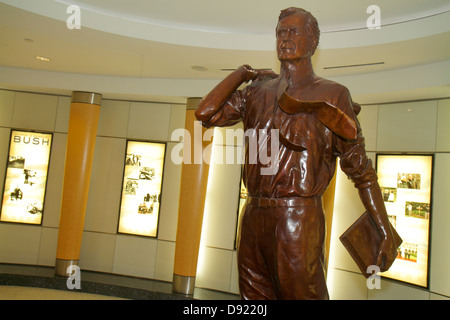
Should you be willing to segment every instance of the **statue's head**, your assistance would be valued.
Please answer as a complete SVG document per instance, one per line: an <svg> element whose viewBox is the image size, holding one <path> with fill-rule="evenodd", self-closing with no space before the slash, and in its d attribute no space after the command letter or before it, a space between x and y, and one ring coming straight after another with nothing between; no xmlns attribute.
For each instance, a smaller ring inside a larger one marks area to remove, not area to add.
<svg viewBox="0 0 450 320"><path fill-rule="evenodd" d="M277 53L280 61L296 60L313 55L318 45L320 34L318 23L314 16L309 12L303 9L291 7L281 11L276 29L277 45Z"/></svg>

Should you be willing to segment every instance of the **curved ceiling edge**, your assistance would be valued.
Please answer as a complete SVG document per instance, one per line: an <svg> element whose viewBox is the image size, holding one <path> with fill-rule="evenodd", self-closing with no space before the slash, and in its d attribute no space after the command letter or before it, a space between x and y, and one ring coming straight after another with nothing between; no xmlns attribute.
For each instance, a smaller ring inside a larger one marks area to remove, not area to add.
<svg viewBox="0 0 450 320"><path fill-rule="evenodd" d="M181 103L188 97L202 97L221 80L203 80L140 78L87 75L37 70L0 66L0 88L16 90L36 91L38 87L42 93L64 92L69 93L74 90L100 92L107 98L114 98L126 100L130 100L142 98L147 101L157 99L164 102ZM370 103L387 102L384 93L389 93L389 99L406 100L405 96L396 95L395 92L416 92L415 99L423 99L449 97L450 71L450 61L443 61L438 63L366 74L353 75L337 77L330 77L331 80L337 81L347 86L359 103ZM418 78L413 82L404 80L412 78ZM358 97L371 96L363 101ZM437 95L435 88L439 88L441 94Z"/></svg>
<svg viewBox="0 0 450 320"><path fill-rule="evenodd" d="M180 45L218 49L268 51L272 51L274 47L274 33L262 34L210 32L177 28L151 24L125 19L83 9L82 18L82 27L89 28L133 38ZM320 49L327 49L366 46L412 39L424 37L449 31L450 11L443 13L405 22L381 26L381 28L373 30L366 29L346 30L333 32L328 31L321 33ZM34 1L20 0L0 0L0 2L37 14L62 21L66 20L69 15L66 13L67 5L61 2L49 0Z"/></svg>
<svg viewBox="0 0 450 320"><path fill-rule="evenodd" d="M380 29L360 29L335 32L322 33L319 45L319 49L332 49L369 46L408 40L417 39L439 34L446 32L450 32L450 10L443 13L416 20L412 20L405 22L381 26Z"/></svg>

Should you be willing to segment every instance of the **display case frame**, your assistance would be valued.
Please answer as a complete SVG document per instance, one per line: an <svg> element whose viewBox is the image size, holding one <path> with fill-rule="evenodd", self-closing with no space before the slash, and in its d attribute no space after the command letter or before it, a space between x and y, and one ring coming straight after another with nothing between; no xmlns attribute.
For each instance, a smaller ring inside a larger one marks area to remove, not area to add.
<svg viewBox="0 0 450 320"><path fill-rule="evenodd" d="M18 129L11 129L10 134L8 153L2 191L2 202L0 208L0 222L33 225L42 225L44 212L48 178L53 140L53 133L50 132Z"/></svg>
<svg viewBox="0 0 450 320"><path fill-rule="evenodd" d="M399 249L399 254L391 267L388 271L381 273L382 277L424 288L429 288L430 251L433 188L434 154L400 154L376 153L376 169L379 183L388 215L391 223L396 229L403 241Z"/></svg>
<svg viewBox="0 0 450 320"><path fill-rule="evenodd" d="M165 160L167 149L167 143L158 141L138 140L129 139L126 143L124 166L122 181L121 196L117 228L117 233L154 238L158 238L160 211L162 200L163 180L164 176Z"/></svg>

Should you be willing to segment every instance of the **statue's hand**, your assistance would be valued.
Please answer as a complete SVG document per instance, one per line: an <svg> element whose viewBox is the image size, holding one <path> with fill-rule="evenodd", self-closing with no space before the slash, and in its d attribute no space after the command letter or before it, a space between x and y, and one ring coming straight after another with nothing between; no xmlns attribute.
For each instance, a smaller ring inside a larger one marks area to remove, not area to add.
<svg viewBox="0 0 450 320"><path fill-rule="evenodd" d="M388 270L394 261L397 255L397 249L395 245L394 237L392 236L392 232L390 232L389 236L384 238L380 245L379 251L378 253L377 264L380 268L380 271L383 272Z"/></svg>
<svg viewBox="0 0 450 320"><path fill-rule="evenodd" d="M243 65L238 68L239 71L243 72L244 82L248 82L253 80L257 78L258 76L258 75L257 71L252 68L251 66L247 65Z"/></svg>
<svg viewBox="0 0 450 320"><path fill-rule="evenodd" d="M267 77L273 78L277 78L278 74L269 69L254 69L250 66L248 65L244 65L240 67L239 68L245 72L245 81L247 82L252 80L253 81L259 81Z"/></svg>

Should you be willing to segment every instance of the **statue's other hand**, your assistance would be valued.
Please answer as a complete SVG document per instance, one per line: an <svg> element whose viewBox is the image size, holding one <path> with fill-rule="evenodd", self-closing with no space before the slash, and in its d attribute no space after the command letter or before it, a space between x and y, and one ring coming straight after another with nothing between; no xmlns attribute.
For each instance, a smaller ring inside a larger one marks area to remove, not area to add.
<svg viewBox="0 0 450 320"><path fill-rule="evenodd" d="M380 271L383 272L388 270L394 261L397 256L397 250L393 237L388 237L383 240L380 245L379 251L378 253L377 264L380 268Z"/></svg>

